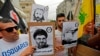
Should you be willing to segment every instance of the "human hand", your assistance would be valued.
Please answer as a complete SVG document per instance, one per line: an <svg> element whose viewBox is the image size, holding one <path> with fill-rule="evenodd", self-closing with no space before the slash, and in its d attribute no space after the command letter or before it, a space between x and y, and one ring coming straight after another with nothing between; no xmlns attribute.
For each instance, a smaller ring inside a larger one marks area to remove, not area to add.
<svg viewBox="0 0 100 56"><path fill-rule="evenodd" d="M35 47L31 46L27 47L20 55L21 56L28 56L32 54L35 50Z"/></svg>
<svg viewBox="0 0 100 56"><path fill-rule="evenodd" d="M55 39L55 51L56 53L64 50L64 46L59 42L58 42L56 38Z"/></svg>
<svg viewBox="0 0 100 56"><path fill-rule="evenodd" d="M64 46L62 45L58 45L56 46L55 47L55 51L56 53L64 50Z"/></svg>

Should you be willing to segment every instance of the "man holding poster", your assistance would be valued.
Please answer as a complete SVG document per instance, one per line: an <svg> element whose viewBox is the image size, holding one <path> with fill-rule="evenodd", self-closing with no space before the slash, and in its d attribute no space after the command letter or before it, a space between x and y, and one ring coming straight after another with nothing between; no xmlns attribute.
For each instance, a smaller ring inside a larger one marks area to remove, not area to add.
<svg viewBox="0 0 100 56"><path fill-rule="evenodd" d="M57 43L62 45L62 42L61 44L62 40L61 42L62 31L63 26L62 28L63 25L63 22L67 21L65 19L65 15L62 13L58 13L60 14L57 14L56 22L57 26L57 30L56 28L55 33L56 38L57 42L56 40ZM68 49L64 48L64 50L62 51L57 52L56 55L57 56L68 56Z"/></svg>
<svg viewBox="0 0 100 56"><path fill-rule="evenodd" d="M18 30L17 32L18 28L18 27L11 19L5 18L0 18L0 34L2 37L2 39L0 39L0 56L27 56L31 55L34 51L34 47L30 46L28 46L28 36L25 34L20 34L19 36Z"/></svg>

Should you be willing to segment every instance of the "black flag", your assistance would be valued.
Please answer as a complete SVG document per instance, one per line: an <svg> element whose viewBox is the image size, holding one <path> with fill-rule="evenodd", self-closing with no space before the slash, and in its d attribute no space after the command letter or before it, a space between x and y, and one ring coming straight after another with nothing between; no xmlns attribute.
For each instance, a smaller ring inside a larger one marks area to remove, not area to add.
<svg viewBox="0 0 100 56"><path fill-rule="evenodd" d="M13 20L19 27L21 31L21 33L26 33L26 29L25 31L26 27L23 21L14 8L11 2L9 1L11 0L6 0L3 6L0 11L0 16L2 16L4 18L9 18Z"/></svg>
<svg viewBox="0 0 100 56"><path fill-rule="evenodd" d="M67 18L69 20L73 20L73 16L72 11L69 11Z"/></svg>

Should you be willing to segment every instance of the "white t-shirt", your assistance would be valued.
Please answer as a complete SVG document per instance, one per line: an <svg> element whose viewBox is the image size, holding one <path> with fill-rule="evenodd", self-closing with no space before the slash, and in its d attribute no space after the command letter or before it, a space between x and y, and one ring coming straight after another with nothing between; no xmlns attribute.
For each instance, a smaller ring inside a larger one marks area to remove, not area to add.
<svg viewBox="0 0 100 56"><path fill-rule="evenodd" d="M55 30L55 34L57 42L58 43L62 44L61 43L61 38L62 34L59 30ZM57 51L56 56L68 56L68 49L64 49L64 51L58 52Z"/></svg>
<svg viewBox="0 0 100 56"><path fill-rule="evenodd" d="M2 39L0 39L0 56L19 56L22 51L25 50L26 47L28 47L28 35L26 34L21 34L20 33L19 38L17 41L13 42L7 42Z"/></svg>

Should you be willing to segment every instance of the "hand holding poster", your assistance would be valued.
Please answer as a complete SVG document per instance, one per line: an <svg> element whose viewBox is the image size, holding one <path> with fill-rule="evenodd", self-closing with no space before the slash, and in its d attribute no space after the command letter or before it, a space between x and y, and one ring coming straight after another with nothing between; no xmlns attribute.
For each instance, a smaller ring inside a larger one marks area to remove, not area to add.
<svg viewBox="0 0 100 56"><path fill-rule="evenodd" d="M76 22L65 22L63 23L63 27L62 40L62 44L66 47L64 48L69 48L75 46L76 46L77 42L77 35L78 27L78 23Z"/></svg>
<svg viewBox="0 0 100 56"><path fill-rule="evenodd" d="M54 55L54 40L53 42L54 38L54 31L55 27L54 26L55 24L54 23L44 22L40 23L42 22L38 23L36 22L32 22L30 23L29 24L29 32L30 38L29 42L30 40L30 45L35 45L36 49L35 53L34 51L34 56L37 55Z"/></svg>

